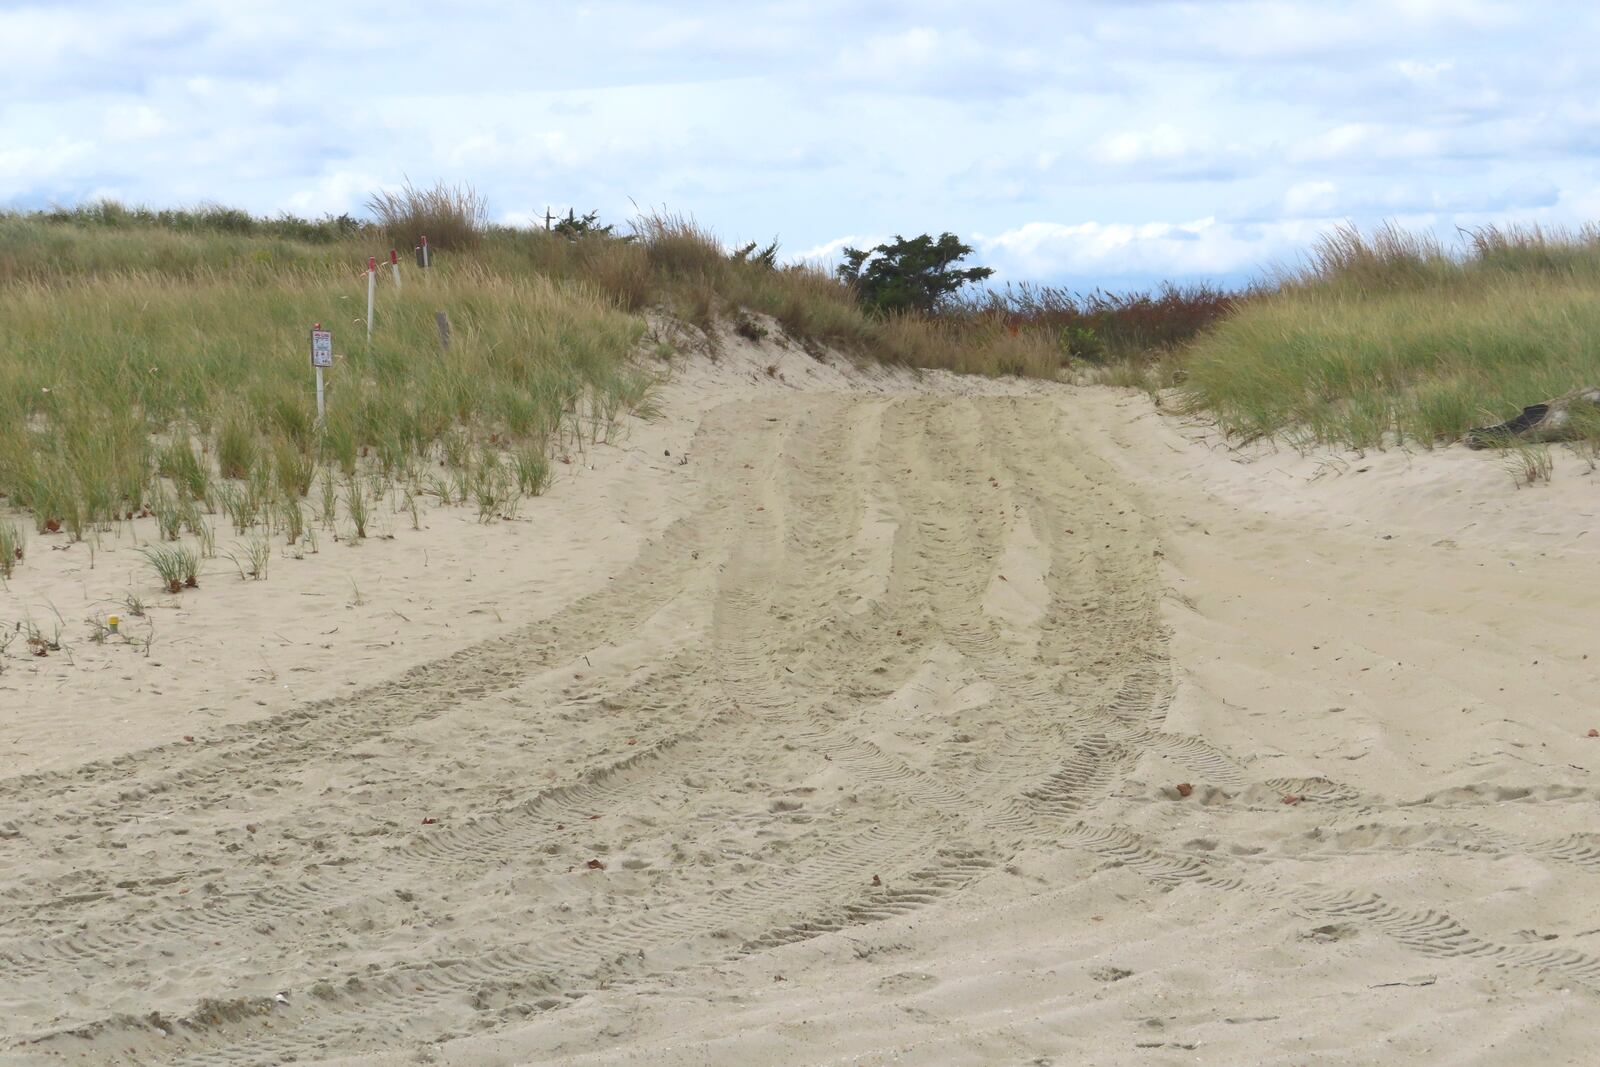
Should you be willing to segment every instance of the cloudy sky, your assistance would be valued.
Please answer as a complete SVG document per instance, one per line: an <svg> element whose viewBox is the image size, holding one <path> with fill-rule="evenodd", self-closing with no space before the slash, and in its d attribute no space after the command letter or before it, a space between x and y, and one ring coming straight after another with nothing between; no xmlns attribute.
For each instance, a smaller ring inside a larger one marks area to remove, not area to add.
<svg viewBox="0 0 1600 1067"><path fill-rule="evenodd" d="M215 201L263 212L359 212L370 190L402 182L469 181L488 196L496 219L521 222L570 205L616 220L655 206L692 214L729 241L780 236L786 254L818 256L897 233L956 231L1005 277L1122 288L1162 278L1240 280L1274 262L1291 262L1315 235L1342 219L1368 226L1385 218L1446 233L1500 219L1574 223L1600 218L1600 7L1587 3L1474 0L1183 2L1136 0L978 5L968 0L607 3L369 0L0 1L0 207L31 208L107 197L159 206Z"/></svg>

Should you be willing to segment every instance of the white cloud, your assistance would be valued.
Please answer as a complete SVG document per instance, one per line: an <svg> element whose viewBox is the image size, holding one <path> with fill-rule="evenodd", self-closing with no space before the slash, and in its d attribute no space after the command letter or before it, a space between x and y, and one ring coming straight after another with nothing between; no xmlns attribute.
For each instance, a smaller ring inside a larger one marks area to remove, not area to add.
<svg viewBox="0 0 1600 1067"><path fill-rule="evenodd" d="M1220 277L1238 276L1290 255L1313 239L1327 224L1300 219L1257 225L1225 223L1209 217L1181 223L1153 222L1135 224L1090 222L1071 224L1031 222L992 236L979 236L974 243L984 263L997 267L1002 278L1019 279L1037 278Z"/></svg>
<svg viewBox="0 0 1600 1067"><path fill-rule="evenodd" d="M132 141L153 139L168 131L171 126L158 110L146 104L119 103L108 107L103 125L104 135L107 139L115 141Z"/></svg>
<svg viewBox="0 0 1600 1067"><path fill-rule="evenodd" d="M339 214L364 201L374 191L386 185L378 176L370 172L346 170L337 170L314 180L309 186L296 190L289 195L287 209L304 215Z"/></svg>
<svg viewBox="0 0 1600 1067"><path fill-rule="evenodd" d="M969 32L919 26L896 32L871 36L857 44L849 44L840 50L833 65L832 78L840 83L885 91L949 93L1027 91L1031 79L1039 79L1052 73L1038 53L1028 46L998 46L982 41Z"/></svg>
<svg viewBox="0 0 1600 1067"><path fill-rule="evenodd" d="M1283 200L1283 212L1290 217L1318 216L1326 218L1336 213L1339 187L1332 181L1308 181L1295 184L1286 191Z"/></svg>
<svg viewBox="0 0 1600 1067"><path fill-rule="evenodd" d="M95 147L92 142L68 139L59 136L47 143L35 146L27 145L12 148L0 147L0 201L26 190L52 181L69 174L76 168L92 159Z"/></svg>
<svg viewBox="0 0 1600 1067"><path fill-rule="evenodd" d="M808 264L829 268L842 261L842 254L845 248L867 249L888 241L886 236L869 236L849 235L830 240L783 257L786 262L798 264Z"/></svg>
<svg viewBox="0 0 1600 1067"><path fill-rule="evenodd" d="M1441 75L1454 69L1454 61L1450 60L1427 62L1411 59L1402 59L1391 64L1401 75L1411 81L1424 84L1430 84L1438 81Z"/></svg>
<svg viewBox="0 0 1600 1067"><path fill-rule="evenodd" d="M1192 155L1200 146L1169 124L1162 123L1145 132L1119 132L1102 139L1090 152L1094 157L1102 162L1124 165L1153 161L1169 161Z"/></svg>
<svg viewBox="0 0 1600 1067"><path fill-rule="evenodd" d="M1339 125L1300 141L1291 147L1289 157L1296 162L1333 162L1349 160L1389 160L1422 158L1439 154L1446 148L1447 130L1399 127L1369 123L1354 122Z"/></svg>

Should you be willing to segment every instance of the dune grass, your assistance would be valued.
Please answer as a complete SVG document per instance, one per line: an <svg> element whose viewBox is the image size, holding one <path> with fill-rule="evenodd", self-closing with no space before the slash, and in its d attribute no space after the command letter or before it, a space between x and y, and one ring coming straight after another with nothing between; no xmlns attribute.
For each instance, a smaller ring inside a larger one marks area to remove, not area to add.
<svg viewBox="0 0 1600 1067"><path fill-rule="evenodd" d="M40 531L63 529L74 538L153 509L174 515L189 501L207 512L227 510L245 527L278 515L291 533L299 526L286 504L306 494L318 468L353 473L359 464L399 480L431 466L451 433L497 442L495 448L547 448L564 421L574 432L603 433L596 416L612 421L646 401L654 379L637 357L645 324L587 285L462 259L409 275L401 292L383 277L373 341L366 342L365 289L356 237L322 242L141 223L11 218L0 219L0 299L0 497L31 512ZM334 330L336 364L328 373L328 419L317 423L307 332L315 321ZM434 318L440 308L451 316L451 344L443 349Z"/></svg>
<svg viewBox="0 0 1600 1067"><path fill-rule="evenodd" d="M772 316L795 340L909 365L992 374L1057 374L1062 355L1052 342L987 319L870 316L841 283L820 271L732 253L691 219L661 215L637 219L628 235L559 233L486 225L482 200L465 188L408 189L373 201L378 220L259 218L225 208L156 211L105 204L28 215L0 214L0 501L29 512L38 530L81 538L136 516L153 515L166 542L193 535L203 558L214 555L212 526L220 519L240 533L269 529L293 542L310 532L299 500L337 476L343 491L320 515L330 529L338 511L356 540L366 534L374 491L367 474L399 487L414 515L417 495L474 506L485 520L515 513L518 500L549 485L551 449L608 438L625 414L653 412L648 315L666 315L700 327L715 345L720 324L754 311ZM336 364L328 373L326 421L317 421L307 334L314 322L333 330ZM402 257L402 288L387 274L387 247L408 248L413 228L440 252L427 272ZM383 262L372 341L367 340L364 267L369 254ZM448 345L435 320L441 309L449 318Z"/></svg>
<svg viewBox="0 0 1600 1067"><path fill-rule="evenodd" d="M1472 233L1464 249L1452 252L1431 238L1386 228L1368 236L1346 228L1324 237L1303 269L1280 278L1277 289L1242 303L1233 314L1217 322L1188 349L1184 363L1186 403L1213 413L1227 430L1247 438L1279 435L1302 443L1369 448L1407 440L1426 446L1454 441L1472 426L1498 423L1526 406L1600 381L1600 234L1592 227L1575 232L1493 227Z"/></svg>

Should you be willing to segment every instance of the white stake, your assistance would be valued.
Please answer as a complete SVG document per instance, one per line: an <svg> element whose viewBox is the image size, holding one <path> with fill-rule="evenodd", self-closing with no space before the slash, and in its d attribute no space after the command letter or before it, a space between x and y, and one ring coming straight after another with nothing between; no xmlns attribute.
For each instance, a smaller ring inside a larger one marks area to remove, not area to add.
<svg viewBox="0 0 1600 1067"><path fill-rule="evenodd" d="M391 249L391 259L390 263L396 289L397 293L402 292L402 284L397 250Z"/></svg>
<svg viewBox="0 0 1600 1067"><path fill-rule="evenodd" d="M323 368L319 366L315 368L316 399L319 422L325 420L325 397Z"/></svg>
<svg viewBox="0 0 1600 1067"><path fill-rule="evenodd" d="M426 268L431 266L431 257L427 238L423 234L420 239L422 252L422 266Z"/></svg>
<svg viewBox="0 0 1600 1067"><path fill-rule="evenodd" d="M367 291L367 310L366 321L368 342L372 338L374 311L376 282L376 257L369 257L369 263L367 275L368 286Z"/></svg>

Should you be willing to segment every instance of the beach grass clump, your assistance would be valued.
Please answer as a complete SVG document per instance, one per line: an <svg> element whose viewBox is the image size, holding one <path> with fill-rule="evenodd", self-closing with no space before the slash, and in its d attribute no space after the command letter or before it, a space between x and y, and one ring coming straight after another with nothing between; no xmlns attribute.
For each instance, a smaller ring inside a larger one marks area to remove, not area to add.
<svg viewBox="0 0 1600 1067"><path fill-rule="evenodd" d="M480 243L488 224L488 207L486 199L467 184L455 185L442 183L420 189L407 180L400 189L375 192L367 201L367 207L390 247L399 250L415 249L424 235L428 240L430 249L457 251L474 248Z"/></svg>
<svg viewBox="0 0 1600 1067"><path fill-rule="evenodd" d="M534 497L541 495L549 486L552 474L549 454L542 448L524 445L514 452L512 458L518 490L524 495Z"/></svg>
<svg viewBox="0 0 1600 1067"><path fill-rule="evenodd" d="M162 477L170 480L179 490L193 499L204 499L207 494L209 479L209 467L196 452L192 441L186 431L174 435L159 451L157 473Z"/></svg>
<svg viewBox="0 0 1600 1067"><path fill-rule="evenodd" d="M25 550L22 529L11 519L0 519L0 578L10 578L16 566L24 560Z"/></svg>
<svg viewBox="0 0 1600 1067"><path fill-rule="evenodd" d="M349 474L345 480L343 498L346 515L350 522L354 539L365 539L368 535L368 528L372 518L371 501L366 488L356 474Z"/></svg>
<svg viewBox="0 0 1600 1067"><path fill-rule="evenodd" d="M147 560L159 578L162 586L167 592L176 594L187 588L197 588L201 562L199 554L191 547L184 545L156 544L141 547L139 551Z"/></svg>

